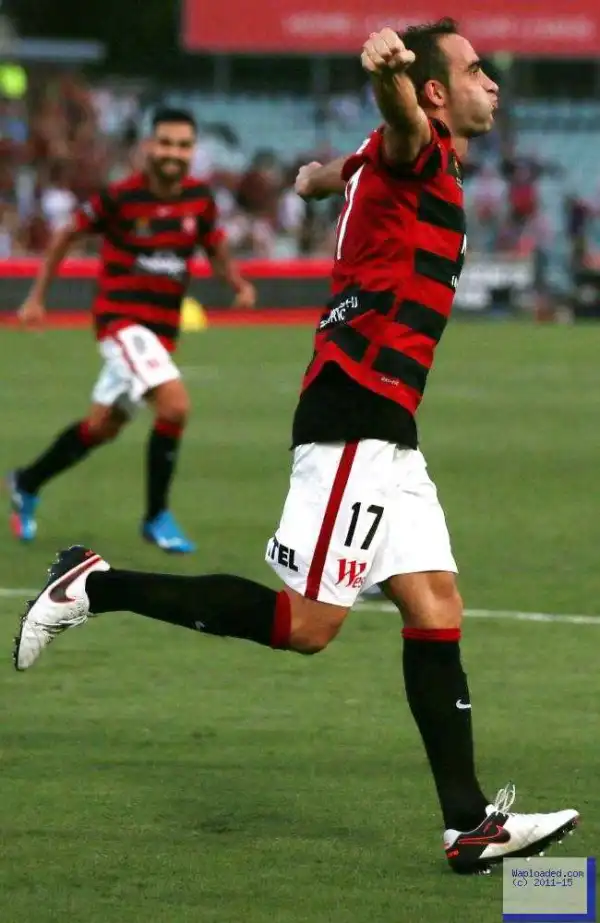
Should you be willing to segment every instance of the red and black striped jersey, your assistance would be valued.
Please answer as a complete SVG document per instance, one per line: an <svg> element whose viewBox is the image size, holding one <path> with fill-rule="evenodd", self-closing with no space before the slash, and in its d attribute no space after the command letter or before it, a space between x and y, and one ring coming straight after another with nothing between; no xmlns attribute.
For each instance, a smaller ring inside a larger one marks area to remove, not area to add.
<svg viewBox="0 0 600 923"><path fill-rule="evenodd" d="M160 198L151 192L146 174L138 173L108 187L94 196L78 210L75 216L75 226L78 231L98 233L103 236L97 292L93 307L94 324L100 339L113 331L132 324L141 324L154 332L169 351L174 349L179 332L181 304L189 279L189 262L198 246L210 254L225 235L219 227L216 205L208 184L193 178L185 178L178 194L171 199Z"/></svg>
<svg viewBox="0 0 600 923"><path fill-rule="evenodd" d="M450 314L465 255L466 241L461 170L448 129L441 122L431 121L431 141L411 166L396 170L385 163L383 152L383 129L377 130L345 164L346 201L340 217L332 276L333 296L316 331L314 356L304 377L303 390L312 386L327 364L334 363L358 386L393 402L413 416L422 398L435 350Z"/></svg>

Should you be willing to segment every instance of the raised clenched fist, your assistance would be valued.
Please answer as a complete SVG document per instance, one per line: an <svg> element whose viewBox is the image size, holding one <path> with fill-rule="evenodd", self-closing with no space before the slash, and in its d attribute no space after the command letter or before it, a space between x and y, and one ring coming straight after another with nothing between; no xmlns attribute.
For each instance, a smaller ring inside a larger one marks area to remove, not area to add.
<svg viewBox="0 0 600 923"><path fill-rule="evenodd" d="M370 73L381 73L386 71L401 72L410 66L415 60L415 54L406 48L399 36L393 29L386 27L379 32L371 33L369 39L365 42L361 56L361 62L364 69Z"/></svg>

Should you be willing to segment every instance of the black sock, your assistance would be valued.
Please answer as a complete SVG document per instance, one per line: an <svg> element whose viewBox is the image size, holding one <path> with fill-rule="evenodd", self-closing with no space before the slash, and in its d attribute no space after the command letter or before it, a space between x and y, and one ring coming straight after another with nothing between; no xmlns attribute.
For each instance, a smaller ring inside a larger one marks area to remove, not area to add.
<svg viewBox="0 0 600 923"><path fill-rule="evenodd" d="M76 464L87 456L97 443L92 439L86 421L82 421L71 425L60 434L45 452L30 465L17 471L16 475L19 488L30 494L36 494L43 485L52 478Z"/></svg>
<svg viewBox="0 0 600 923"><path fill-rule="evenodd" d="M147 496L146 519L150 520L168 507L168 495L175 470L182 431L182 427L165 421L157 420L149 438L147 452Z"/></svg>
<svg viewBox="0 0 600 923"><path fill-rule="evenodd" d="M482 792L476 777L471 716L468 682L460 661L459 630L439 632L405 629L403 659L405 686L409 705L422 737L434 777L446 828L468 831L477 827L485 817L485 809L489 801ZM432 640L442 634L449 640Z"/></svg>
<svg viewBox="0 0 600 923"><path fill-rule="evenodd" d="M274 648L284 648L288 646L291 624L290 603L287 593L276 591L242 577L227 575L211 575L192 577L134 572L112 569L105 572L95 572L87 578L86 587L92 613L99 614L107 612L128 611L161 621L214 635L241 638Z"/></svg>

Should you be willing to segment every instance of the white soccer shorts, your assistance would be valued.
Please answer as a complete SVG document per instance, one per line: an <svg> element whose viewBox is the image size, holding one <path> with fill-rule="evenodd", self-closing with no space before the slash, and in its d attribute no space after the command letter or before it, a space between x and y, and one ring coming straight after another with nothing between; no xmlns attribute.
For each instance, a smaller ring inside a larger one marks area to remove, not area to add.
<svg viewBox="0 0 600 923"><path fill-rule="evenodd" d="M422 453L379 440L365 440L357 443L339 444L305 444L295 449L289 490L278 529L267 545L266 560L288 586L308 598L346 607L353 606L360 591L396 575L429 571L456 572L446 520Z"/></svg>
<svg viewBox="0 0 600 923"><path fill-rule="evenodd" d="M129 416L133 415L147 392L167 382L180 378L180 373L171 356L155 334L141 325L132 325L100 341L99 350L104 360L104 364L92 393L92 401L103 406L117 406Z"/></svg>

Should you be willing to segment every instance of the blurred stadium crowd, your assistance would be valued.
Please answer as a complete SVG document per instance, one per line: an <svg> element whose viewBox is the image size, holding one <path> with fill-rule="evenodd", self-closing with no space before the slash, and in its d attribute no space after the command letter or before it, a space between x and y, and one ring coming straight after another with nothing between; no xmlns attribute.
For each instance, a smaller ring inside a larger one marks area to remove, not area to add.
<svg viewBox="0 0 600 923"><path fill-rule="evenodd" d="M293 192L293 179L300 163L326 159L354 150L378 120L369 93L330 97L317 103L307 97L202 95L178 92L159 100L191 108L201 124L194 170L213 184L224 223L236 252L241 256L276 257L331 254L338 202L305 205ZM505 107L494 135L475 143L465 179L471 251L535 257L538 275L568 273L580 265L592 262L600 241L600 189L590 182L590 169L595 177L595 151L600 121L599 103L548 104L529 101ZM29 86L21 98L0 97L0 256L36 254L44 250L50 233L67 219L73 207L99 186L143 165L143 129L154 100L131 84L91 83L77 72L57 73ZM94 252L94 241L82 242L82 252Z"/></svg>

